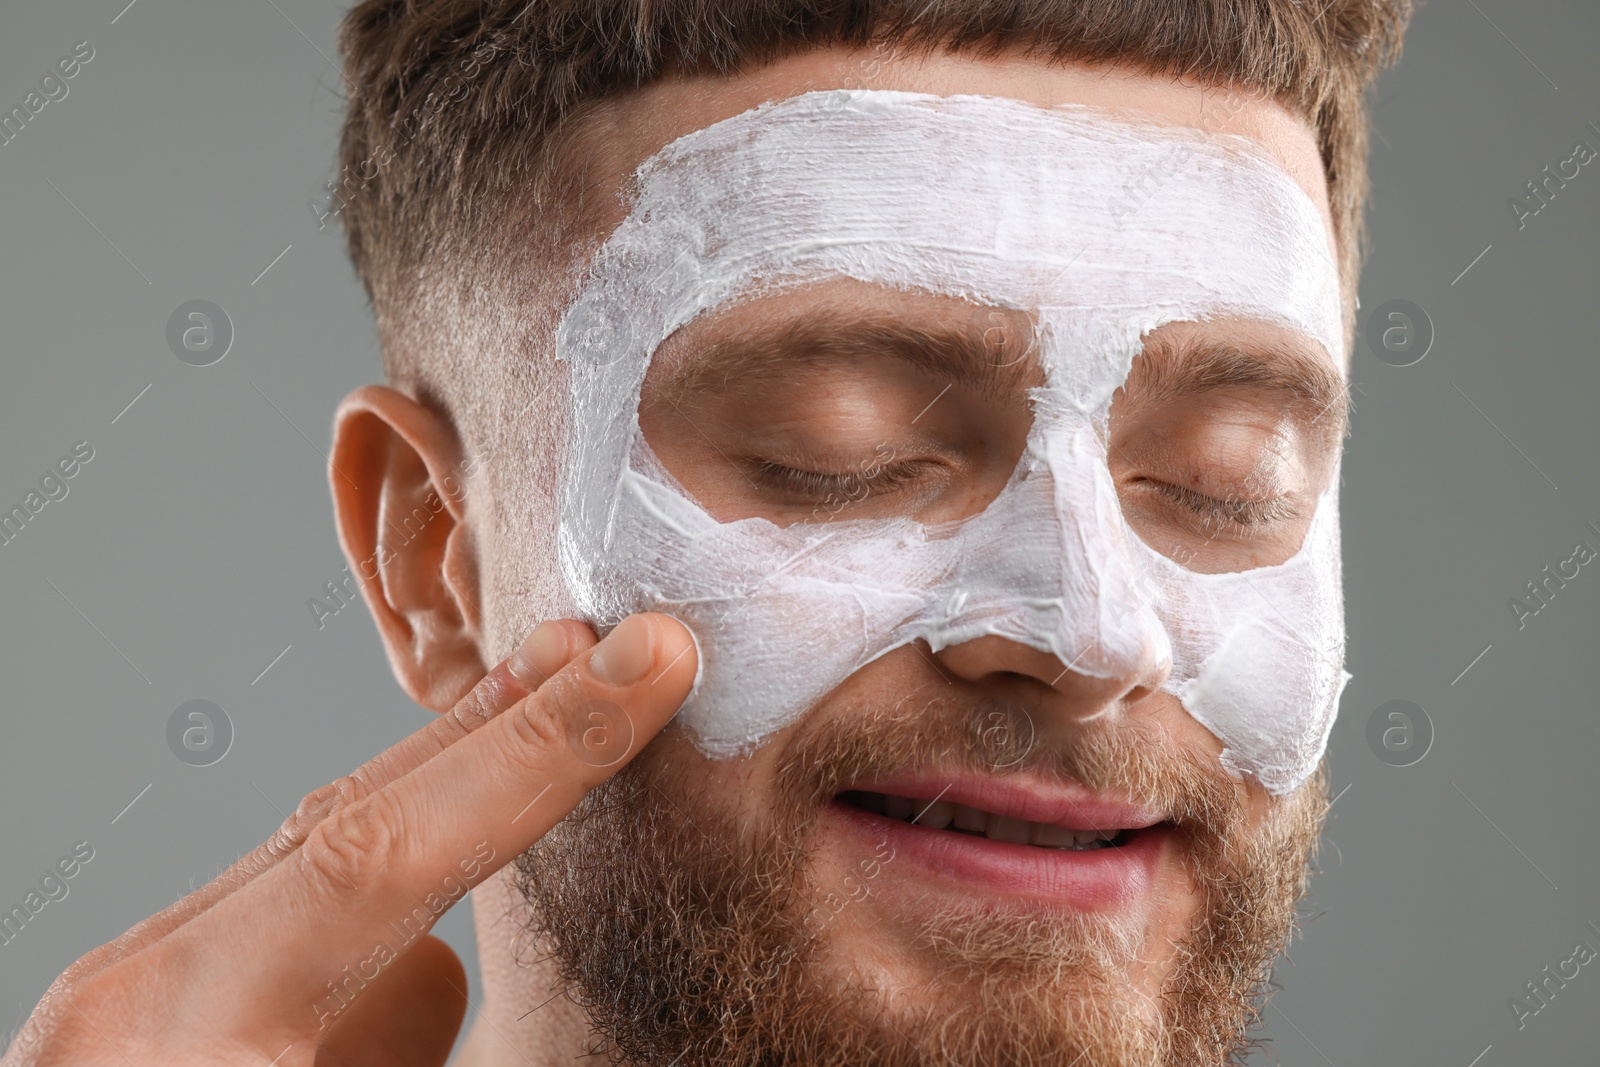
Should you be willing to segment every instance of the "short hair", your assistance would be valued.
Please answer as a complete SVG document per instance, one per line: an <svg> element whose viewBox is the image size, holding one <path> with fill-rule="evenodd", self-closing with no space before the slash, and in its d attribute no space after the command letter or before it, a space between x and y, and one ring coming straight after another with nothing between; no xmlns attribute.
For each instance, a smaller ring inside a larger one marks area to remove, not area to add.
<svg viewBox="0 0 1600 1067"><path fill-rule="evenodd" d="M353 263L373 303L389 378L456 408L448 394L462 387L440 380L468 357L438 352L451 342L422 316L481 317L485 285L529 296L528 283L508 275L567 263L557 245L583 228L550 225L580 210L583 118L609 97L679 72L733 71L829 45L990 55L1017 48L1046 62L1075 60L1200 81L1278 100L1315 129L1327 183L1349 330L1364 245L1363 210L1368 186L1366 92L1380 71L1397 58L1413 0L535 0L362 0L345 16L340 37L349 95L336 195Z"/></svg>

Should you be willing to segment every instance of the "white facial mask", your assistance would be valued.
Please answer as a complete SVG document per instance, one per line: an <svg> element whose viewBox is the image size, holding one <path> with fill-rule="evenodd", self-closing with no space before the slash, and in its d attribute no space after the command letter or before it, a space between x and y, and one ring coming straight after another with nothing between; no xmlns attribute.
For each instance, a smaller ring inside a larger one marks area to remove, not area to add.
<svg viewBox="0 0 1600 1067"><path fill-rule="evenodd" d="M560 325L556 354L570 365L574 426L560 505L560 562L575 603L602 627L643 609L680 617L699 640L700 677L679 716L702 752L719 759L748 752L879 655L920 638L935 650L994 634L1048 653L1085 676L1124 677L1148 662L1172 662L1165 688L1224 744L1223 764L1280 795L1300 785L1319 763L1345 681L1335 470L1297 555L1281 564L1228 574L1193 573L1149 548L1124 521L1103 444L1110 405L1148 331L1168 322L1234 316L1267 321L1314 339L1343 373L1339 278L1317 207L1283 170L1244 140L1127 123L1085 106L1044 109L998 98L839 90L805 94L743 113L670 143L637 171L637 202L595 258L592 276ZM1027 448L1009 483L981 514L938 527L901 517L780 526L759 517L719 524L682 490L651 453L639 432L638 401L651 354L672 333L709 310L839 277L1025 311L1036 318L1046 385L1036 392ZM1151 196L1132 213L1112 213L1107 201L1139 177L1157 176Z"/></svg>

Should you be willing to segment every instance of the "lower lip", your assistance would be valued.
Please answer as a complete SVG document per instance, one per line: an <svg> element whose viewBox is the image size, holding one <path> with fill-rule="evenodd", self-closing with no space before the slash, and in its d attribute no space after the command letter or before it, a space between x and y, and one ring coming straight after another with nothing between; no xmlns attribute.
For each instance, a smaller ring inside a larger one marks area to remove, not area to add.
<svg viewBox="0 0 1600 1067"><path fill-rule="evenodd" d="M1125 845L1076 851L997 841L973 834L933 829L885 817L836 800L825 809L824 822L836 824L842 835L866 855L874 855L890 872L903 863L953 890L1003 895L1021 901L1032 900L1074 910L1108 911L1126 908L1148 897L1170 830L1165 824L1134 831ZM881 853L885 845L893 851L886 862Z"/></svg>

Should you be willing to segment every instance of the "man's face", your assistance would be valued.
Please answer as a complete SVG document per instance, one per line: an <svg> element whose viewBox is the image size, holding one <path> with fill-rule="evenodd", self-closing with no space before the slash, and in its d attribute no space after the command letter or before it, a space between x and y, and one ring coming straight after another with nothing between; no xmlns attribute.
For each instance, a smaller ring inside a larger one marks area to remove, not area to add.
<svg viewBox="0 0 1600 1067"><path fill-rule="evenodd" d="M1223 770L1222 744L1162 687L1172 662L1152 654L1093 675L1027 645L991 634L936 650L921 642L900 646L864 666L746 758L709 760L672 728L520 861L521 884L600 1030L640 1063L1222 1063L1251 1019L1251 997L1286 934L1325 803L1320 774L1280 798ZM642 436L668 473L719 522L759 516L782 526L904 516L932 524L978 515L1001 494L1025 450L1043 371L1030 315L837 279L743 302L693 321L656 351L638 401ZM1282 563L1299 550L1318 498L1334 475L1343 422L1337 369L1302 336L1261 320L1221 318L1161 326L1113 401L1103 443L1122 513L1145 544L1199 572L1232 572ZM1128 108L1175 125L1199 126L1206 96L1195 86L1020 61L905 60L813 53L733 81L667 80L611 112L618 178L673 138L768 100L839 86L1007 96L1037 104L1081 103ZM1323 208L1325 200L1313 135L1273 104L1244 103L1225 114L1222 131L1253 137Z"/></svg>

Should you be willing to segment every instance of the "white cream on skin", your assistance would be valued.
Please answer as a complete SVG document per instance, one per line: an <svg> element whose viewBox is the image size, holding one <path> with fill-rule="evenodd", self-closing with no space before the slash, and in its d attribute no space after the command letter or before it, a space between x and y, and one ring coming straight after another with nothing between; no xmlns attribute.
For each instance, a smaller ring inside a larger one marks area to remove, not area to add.
<svg viewBox="0 0 1600 1067"><path fill-rule="evenodd" d="M602 628L644 609L682 618L700 643L700 676L679 717L700 749L714 759L746 754L876 657L920 638L935 650L995 634L1048 653L1087 676L1124 676L1152 656L1173 664L1165 688L1224 744L1223 764L1280 795L1301 785L1320 761L1345 681L1336 468L1298 552L1284 563L1233 573L1194 573L1148 547L1124 520L1104 447L1109 408L1148 332L1166 323L1230 316L1265 320L1316 341L1340 375L1344 364L1339 279L1322 219L1310 197L1246 139L1127 122L1086 106L1041 108L1002 98L842 90L808 93L748 111L673 141L638 169L632 210L596 256L588 282L558 330L557 356L570 364L574 428L560 502L559 558L574 601ZM933 527L905 517L780 526L757 517L720 524L679 488L643 442L637 414L651 354L673 332L713 309L837 277L1027 311L1037 320L1046 385L1033 393L1034 419L1023 456L1005 489L977 516ZM1162 182L1136 211L1113 218L1106 201L1134 175L1169 172L1181 141L1183 173Z"/></svg>

